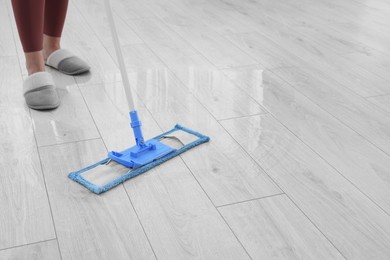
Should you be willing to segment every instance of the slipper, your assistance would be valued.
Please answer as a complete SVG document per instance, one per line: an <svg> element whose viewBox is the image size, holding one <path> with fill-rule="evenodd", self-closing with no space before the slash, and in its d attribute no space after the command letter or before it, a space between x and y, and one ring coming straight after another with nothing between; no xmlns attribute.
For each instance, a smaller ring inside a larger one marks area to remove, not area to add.
<svg viewBox="0 0 390 260"><path fill-rule="evenodd" d="M68 75L75 75L80 74L86 72L90 70L90 66L84 61L80 58L76 56L69 51L65 49L59 49L55 51L47 58L46 65L56 69L61 72Z"/></svg>
<svg viewBox="0 0 390 260"><path fill-rule="evenodd" d="M38 110L44 110L57 108L59 106L60 102L59 98L57 94L55 84L51 75L47 72L38 72L31 75L24 81L23 86L23 91L26 103L30 108Z"/></svg>

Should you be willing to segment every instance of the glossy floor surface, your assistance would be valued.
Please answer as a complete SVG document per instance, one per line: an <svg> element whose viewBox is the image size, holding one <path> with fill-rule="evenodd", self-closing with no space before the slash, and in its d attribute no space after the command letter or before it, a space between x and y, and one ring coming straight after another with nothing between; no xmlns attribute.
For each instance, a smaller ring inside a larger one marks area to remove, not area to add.
<svg viewBox="0 0 390 260"><path fill-rule="evenodd" d="M48 68L54 77L62 103L57 110L42 112L27 109L22 94L22 83L27 74L9 0L0 1L0 259L284 259L390 259L390 2L380 0L135 0L111 0L130 79L147 137L152 137L180 123L210 136L212 140L100 196L96 196L67 178L67 174L104 158L108 150L121 150L133 144L126 103L102 0L71 0L62 45L86 59L92 67L90 74L74 77L66 76Z"/></svg>

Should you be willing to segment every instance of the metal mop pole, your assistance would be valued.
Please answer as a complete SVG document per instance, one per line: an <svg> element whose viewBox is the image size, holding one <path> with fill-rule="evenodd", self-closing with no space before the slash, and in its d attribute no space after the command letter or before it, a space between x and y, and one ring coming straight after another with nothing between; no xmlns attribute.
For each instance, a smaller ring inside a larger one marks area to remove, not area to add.
<svg viewBox="0 0 390 260"><path fill-rule="evenodd" d="M144 148L144 140L141 127L142 125L140 120L139 122L138 114L134 107L134 102L132 93L124 61L123 56L121 49L118 35L113 17L111 6L109 0L105 0L105 7L108 19L113 40L116 54L120 70L124 88L127 100L130 113L131 123L136 141L136 143L140 148Z"/></svg>

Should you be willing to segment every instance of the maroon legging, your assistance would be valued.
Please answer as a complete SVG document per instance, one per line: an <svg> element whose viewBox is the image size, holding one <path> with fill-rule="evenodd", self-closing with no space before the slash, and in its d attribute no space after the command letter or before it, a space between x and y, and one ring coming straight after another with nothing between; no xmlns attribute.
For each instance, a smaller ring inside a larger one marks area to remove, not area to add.
<svg viewBox="0 0 390 260"><path fill-rule="evenodd" d="M43 34L54 37L61 37L66 15L68 3L68 0L12 0L12 4L19 35L24 51L25 53L39 51L43 49Z"/></svg>

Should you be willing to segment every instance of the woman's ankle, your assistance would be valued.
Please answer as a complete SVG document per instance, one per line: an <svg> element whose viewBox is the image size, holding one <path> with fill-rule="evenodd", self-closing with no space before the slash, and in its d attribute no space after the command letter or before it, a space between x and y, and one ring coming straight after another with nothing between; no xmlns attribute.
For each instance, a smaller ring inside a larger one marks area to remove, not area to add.
<svg viewBox="0 0 390 260"><path fill-rule="evenodd" d="M43 66L32 66L28 68L27 67L28 73L29 76L35 73L40 72L41 72L45 71L45 67Z"/></svg>
<svg viewBox="0 0 390 260"><path fill-rule="evenodd" d="M60 45L61 38L59 37L54 37L46 35L44 35L43 48L43 57L45 62L49 56L55 51L61 48Z"/></svg>
<svg viewBox="0 0 390 260"><path fill-rule="evenodd" d="M33 73L45 71L45 65L43 57L43 51L39 51L35 52L25 53L26 62L26 66L28 73L28 75L35 74Z"/></svg>

